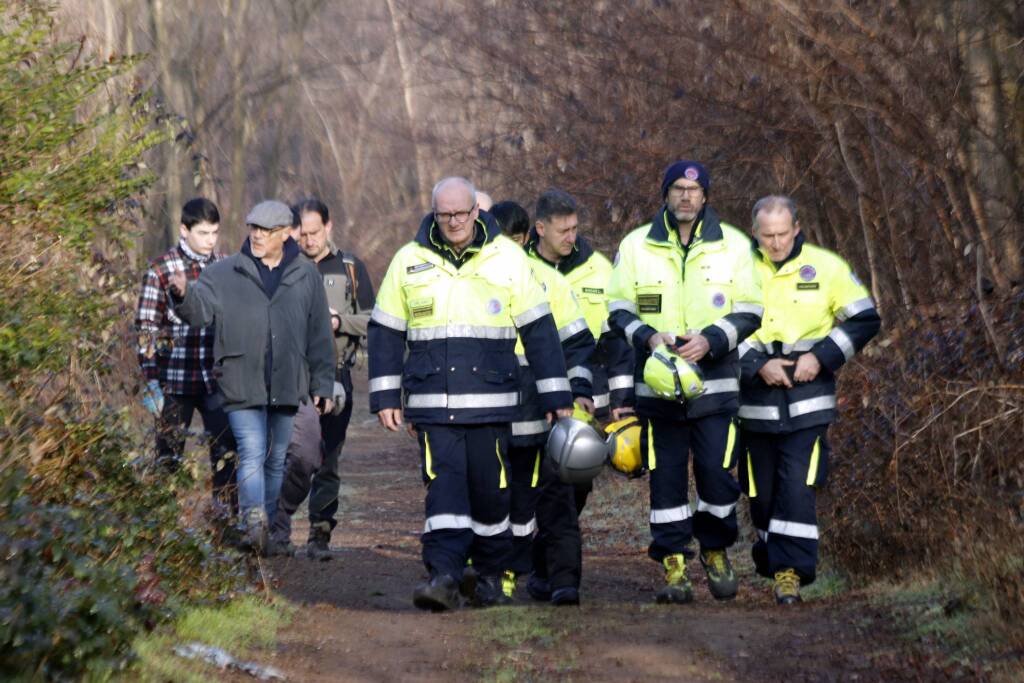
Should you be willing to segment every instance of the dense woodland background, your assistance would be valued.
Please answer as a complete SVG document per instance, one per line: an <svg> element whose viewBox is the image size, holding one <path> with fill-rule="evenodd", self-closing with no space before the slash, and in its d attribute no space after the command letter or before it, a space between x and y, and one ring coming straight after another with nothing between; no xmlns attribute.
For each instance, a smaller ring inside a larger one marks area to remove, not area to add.
<svg viewBox="0 0 1024 683"><path fill-rule="evenodd" d="M1013 0L635 0L550 3L539 0L63 0L54 4L0 0L0 223L11 227L0 256L0 552L23 559L5 564L0 590L0 659L47 674L80 671L88 660L123 666L133 630L167 616L176 600L197 599L232 583L231 571L198 529L179 524L174 492L187 490L190 474L139 502L132 493L154 482L146 467L130 318L144 261L176 242L179 207L197 193L221 205L225 250L234 250L244 236L243 216L255 200L317 194L332 207L338 243L362 255L376 279L429 207L429 189L444 174L467 175L498 199L514 198L528 206L548 186L565 188L581 200L583 232L610 256L622 235L654 214L663 167L679 157L701 159L712 171L711 201L728 221L745 230L753 200L768 192L794 195L808 237L845 255L872 290L885 320L882 336L841 373L842 419L834 428L831 482L823 497L824 542L829 565L856 583L933 576L949 589L949 610L963 610L1001 653L1024 648L1024 320L1022 308L1024 213L1024 5ZM95 508L110 510L108 525L85 523ZM130 529L134 545L105 530Z"/></svg>
<svg viewBox="0 0 1024 683"><path fill-rule="evenodd" d="M497 196L528 202L549 185L561 186L578 196L586 210L586 230L609 252L623 233L648 218L656 208L661 170L676 157L699 158L712 169L712 201L732 223L746 228L752 200L770 191L795 194L804 210L803 224L815 240L840 250L854 262L886 310L968 297L980 261L984 281L1004 290L1024 277L1020 246L1024 233L1024 121L1021 114L1024 7L1012 0L779 0L564 2L478 0L353 2L317 0L105 0L85 3L65 0L66 29L86 37L86 49L104 55L151 54L136 74L178 133L173 144L162 146L149 162L159 180L146 202L144 257L172 242L180 201L198 192L213 197L224 209L230 244L243 236L241 217L258 198L316 193L343 214L343 239L365 254L378 274L428 206L428 190L442 174L463 173Z"/></svg>

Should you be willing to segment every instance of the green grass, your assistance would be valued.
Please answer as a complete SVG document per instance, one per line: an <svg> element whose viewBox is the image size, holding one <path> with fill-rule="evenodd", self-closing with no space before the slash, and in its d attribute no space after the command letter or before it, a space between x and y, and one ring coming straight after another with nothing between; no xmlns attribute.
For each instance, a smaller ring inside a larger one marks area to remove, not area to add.
<svg viewBox="0 0 1024 683"><path fill-rule="evenodd" d="M213 683L223 677L211 664L185 659L174 654L173 647L195 641L221 648L237 658L264 661L267 650L273 646L279 630L290 622L295 608L279 597L270 602L259 597L247 596L218 607L199 607L188 610L172 625L139 637L133 645L138 659L121 680L161 682L171 680L186 683Z"/></svg>
<svg viewBox="0 0 1024 683"><path fill-rule="evenodd" d="M555 623L553 607L536 607L528 609L521 607L504 607L478 611L474 631L479 634L483 648L495 653L490 665L480 673L480 680L490 683L510 683L543 679L538 654L553 651L564 636L564 630ZM560 672L570 671L576 666L572 653L566 653L555 665Z"/></svg>

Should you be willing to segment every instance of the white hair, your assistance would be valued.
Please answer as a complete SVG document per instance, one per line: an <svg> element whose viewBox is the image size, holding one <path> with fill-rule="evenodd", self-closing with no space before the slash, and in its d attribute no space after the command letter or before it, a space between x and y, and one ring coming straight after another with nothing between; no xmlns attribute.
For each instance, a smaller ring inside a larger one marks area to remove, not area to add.
<svg viewBox="0 0 1024 683"><path fill-rule="evenodd" d="M796 225L797 219L797 208L795 203L790 197L782 195L769 195L759 199L754 205L751 213L752 223L752 227L755 231L758 228L757 217L760 212L773 213L782 210L788 211L791 217L793 224Z"/></svg>
<svg viewBox="0 0 1024 683"><path fill-rule="evenodd" d="M475 203L476 201L476 188L469 180L463 177L455 176L451 176L442 179L433 187L431 195L431 203L432 209L436 209L436 202L438 194L450 184L457 184L463 187L468 193Z"/></svg>

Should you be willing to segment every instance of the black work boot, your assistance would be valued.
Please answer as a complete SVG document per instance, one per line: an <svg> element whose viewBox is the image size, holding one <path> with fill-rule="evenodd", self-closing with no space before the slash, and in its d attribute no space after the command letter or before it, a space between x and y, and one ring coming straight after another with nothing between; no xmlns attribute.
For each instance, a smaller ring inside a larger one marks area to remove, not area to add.
<svg viewBox="0 0 1024 683"><path fill-rule="evenodd" d="M276 537L271 535L265 553L267 557L282 556L293 557L295 553L295 547L288 538Z"/></svg>
<svg viewBox="0 0 1024 683"><path fill-rule="evenodd" d="M464 573L460 592L467 600L471 607L486 607L507 605L512 603L512 599L505 595L502 589L501 576L485 576L477 574L475 580L472 591L468 590L469 586Z"/></svg>
<svg viewBox="0 0 1024 683"><path fill-rule="evenodd" d="M413 595L413 603L417 608L434 612L446 611L458 608L460 604L459 589L455 580L450 575L439 575L433 577L428 583L422 584L415 589Z"/></svg>
<svg viewBox="0 0 1024 683"><path fill-rule="evenodd" d="M552 596L552 591L549 583L547 579L539 576L535 573L531 573L528 578L526 589L531 598L537 601L546 602L550 600Z"/></svg>
<svg viewBox="0 0 1024 683"><path fill-rule="evenodd" d="M550 603L555 606L578 606L580 603L579 590L572 586L564 586L553 590L551 594Z"/></svg>
<svg viewBox="0 0 1024 683"><path fill-rule="evenodd" d="M332 559L333 555L330 549L329 544L331 532L330 522L318 522L311 524L306 549L307 558L319 561L328 561Z"/></svg>

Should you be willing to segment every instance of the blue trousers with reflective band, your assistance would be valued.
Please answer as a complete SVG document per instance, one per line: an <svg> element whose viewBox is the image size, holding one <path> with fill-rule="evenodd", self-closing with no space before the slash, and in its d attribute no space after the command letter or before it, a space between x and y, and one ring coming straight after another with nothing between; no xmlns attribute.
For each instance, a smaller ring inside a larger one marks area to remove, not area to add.
<svg viewBox="0 0 1024 683"><path fill-rule="evenodd" d="M513 537L511 553L505 567L520 575L529 572L532 565L532 550L534 534L537 528L537 503L541 495L541 467L544 456L543 445L512 446L509 453L510 469L510 490L511 494L510 515Z"/></svg>
<svg viewBox="0 0 1024 683"><path fill-rule="evenodd" d="M511 549L510 500L508 451L511 434L510 425L504 423L476 425L417 425L423 478L427 487L424 531L421 537L423 562L432 576L448 574L458 581L469 558L476 569L483 576L495 576L503 570Z"/></svg>
<svg viewBox="0 0 1024 683"><path fill-rule="evenodd" d="M773 434L743 431L741 435L742 450L739 456L739 481L749 500L751 518L758 535L752 553L757 573L770 578L779 570L793 568L800 577L803 585L815 580L819 541L816 514L816 490L827 481L829 450L826 438L828 425L820 425L786 434Z"/></svg>
<svg viewBox="0 0 1024 683"><path fill-rule="evenodd" d="M544 454L543 447L511 448L512 490L511 516L514 537L512 553L506 567L521 575L531 571L546 579L553 590L564 587L579 588L582 565L582 545L573 486L560 481L555 463ZM533 526L536 526L536 535L524 533Z"/></svg>
<svg viewBox="0 0 1024 683"><path fill-rule="evenodd" d="M647 551L650 557L659 563L668 555L682 553L690 557L694 552L688 547L694 535L703 550L725 549L735 543L738 531L735 506L739 496L739 486L729 470L734 465L738 436L733 417L728 414L717 414L690 420L676 420L653 417L642 419L641 447L645 465L649 471L652 540ZM698 501L691 507L688 498L689 459L691 450Z"/></svg>

